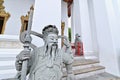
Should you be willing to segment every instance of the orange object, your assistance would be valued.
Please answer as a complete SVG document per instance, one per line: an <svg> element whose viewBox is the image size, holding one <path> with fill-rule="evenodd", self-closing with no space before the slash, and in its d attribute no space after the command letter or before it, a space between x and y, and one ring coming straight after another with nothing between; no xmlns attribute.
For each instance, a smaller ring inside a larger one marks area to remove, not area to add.
<svg viewBox="0 0 120 80"><path fill-rule="evenodd" d="M83 56L83 43L81 42L77 42L77 45L75 49L75 55L82 56Z"/></svg>

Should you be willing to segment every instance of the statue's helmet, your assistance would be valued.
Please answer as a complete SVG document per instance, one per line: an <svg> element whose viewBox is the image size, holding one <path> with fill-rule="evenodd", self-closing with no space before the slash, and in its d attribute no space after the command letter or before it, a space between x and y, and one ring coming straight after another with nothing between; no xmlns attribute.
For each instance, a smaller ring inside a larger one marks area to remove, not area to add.
<svg viewBox="0 0 120 80"><path fill-rule="evenodd" d="M75 36L78 37L76 38L81 37L77 32Z"/></svg>
<svg viewBox="0 0 120 80"><path fill-rule="evenodd" d="M46 36L51 33L58 35L59 32L56 26L54 25L48 25L44 27L42 31L43 36Z"/></svg>

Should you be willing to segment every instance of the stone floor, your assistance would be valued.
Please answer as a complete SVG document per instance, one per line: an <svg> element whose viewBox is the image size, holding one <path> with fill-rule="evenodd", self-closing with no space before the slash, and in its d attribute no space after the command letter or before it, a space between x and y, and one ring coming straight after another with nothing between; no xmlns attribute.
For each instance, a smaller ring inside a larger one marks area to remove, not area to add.
<svg viewBox="0 0 120 80"><path fill-rule="evenodd" d="M76 80L120 80L120 78L115 76L105 72L104 73L98 74L84 78L78 79Z"/></svg>

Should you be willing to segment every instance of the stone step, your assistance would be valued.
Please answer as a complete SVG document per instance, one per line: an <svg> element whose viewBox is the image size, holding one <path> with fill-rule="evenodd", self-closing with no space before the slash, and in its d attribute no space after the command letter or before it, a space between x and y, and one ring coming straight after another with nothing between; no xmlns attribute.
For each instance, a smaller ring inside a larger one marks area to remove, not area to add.
<svg viewBox="0 0 120 80"><path fill-rule="evenodd" d="M91 64L99 63L99 61L98 60L88 59L77 59L79 60L74 60L73 66L79 66Z"/></svg>
<svg viewBox="0 0 120 80"><path fill-rule="evenodd" d="M106 68L102 66L91 66L93 67L89 67L87 68L74 70L75 77L77 78L77 79L86 77L87 75L87 77L93 75L97 74L102 73L106 70L103 70ZM67 74L66 72L63 72L63 78L64 78L68 75ZM65 79L63 79L63 80L64 80Z"/></svg>
<svg viewBox="0 0 120 80"><path fill-rule="evenodd" d="M86 59L80 59L78 60L74 60L73 65L73 70L82 69L94 66L98 66L99 65L99 61L98 60ZM63 71L66 71L65 66L64 64Z"/></svg>
<svg viewBox="0 0 120 80"><path fill-rule="evenodd" d="M78 80L120 80L120 78L111 74L105 72L103 73L102 73L91 76L85 78L77 79Z"/></svg>

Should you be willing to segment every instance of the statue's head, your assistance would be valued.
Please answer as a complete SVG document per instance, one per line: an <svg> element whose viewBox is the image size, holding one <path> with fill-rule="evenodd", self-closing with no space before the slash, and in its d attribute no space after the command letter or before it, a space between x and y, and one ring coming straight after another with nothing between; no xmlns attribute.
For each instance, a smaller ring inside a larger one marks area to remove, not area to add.
<svg viewBox="0 0 120 80"><path fill-rule="evenodd" d="M48 36L48 34L52 33L58 35L59 32L56 26L54 25L48 25L44 27L42 31L42 33L44 36Z"/></svg>
<svg viewBox="0 0 120 80"><path fill-rule="evenodd" d="M77 33L75 36L78 41L81 41L81 36Z"/></svg>
<svg viewBox="0 0 120 80"><path fill-rule="evenodd" d="M48 46L57 46L58 40L58 34L59 32L56 26L54 25L47 25L47 27L46 25L42 31L42 33L44 37L43 38L45 42Z"/></svg>

